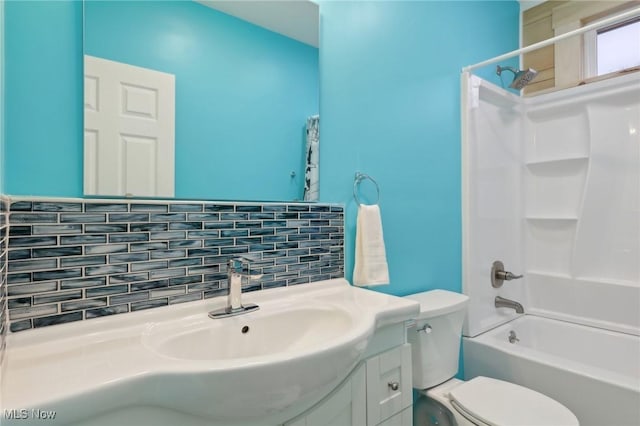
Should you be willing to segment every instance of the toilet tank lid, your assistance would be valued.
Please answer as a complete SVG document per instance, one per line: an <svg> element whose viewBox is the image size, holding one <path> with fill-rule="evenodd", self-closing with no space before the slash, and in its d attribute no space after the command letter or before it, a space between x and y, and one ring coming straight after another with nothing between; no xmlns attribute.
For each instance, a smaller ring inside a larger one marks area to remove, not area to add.
<svg viewBox="0 0 640 426"><path fill-rule="evenodd" d="M416 301L420 303L420 313L417 319L423 319L432 318L460 310L465 308L469 299L466 295L445 290L437 289L405 296L407 298Z"/></svg>

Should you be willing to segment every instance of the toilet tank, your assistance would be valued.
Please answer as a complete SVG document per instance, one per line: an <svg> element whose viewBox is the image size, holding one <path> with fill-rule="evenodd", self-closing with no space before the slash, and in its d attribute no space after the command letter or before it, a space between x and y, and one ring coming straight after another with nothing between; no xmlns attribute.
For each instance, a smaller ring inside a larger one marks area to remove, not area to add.
<svg viewBox="0 0 640 426"><path fill-rule="evenodd" d="M416 321L416 325L411 327L407 330L408 340L412 347L413 387L417 389L427 389L442 383L455 376L458 370L459 354L463 321L465 316L468 299L466 295L443 290L433 290L406 296L406 298L419 302L421 306L421 311Z"/></svg>

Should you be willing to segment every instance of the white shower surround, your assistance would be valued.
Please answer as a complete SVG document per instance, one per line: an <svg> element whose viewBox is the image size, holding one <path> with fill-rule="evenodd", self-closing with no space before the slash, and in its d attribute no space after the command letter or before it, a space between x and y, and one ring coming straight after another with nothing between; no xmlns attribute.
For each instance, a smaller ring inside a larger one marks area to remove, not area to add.
<svg viewBox="0 0 640 426"><path fill-rule="evenodd" d="M520 97L467 73L463 73L463 290L471 299L464 331L465 336L475 336L517 316L513 310L494 308L493 299L498 295L523 303L527 313L640 336L640 73L633 74L534 97ZM493 260L502 260L507 270L526 275L522 280L507 282L499 289L491 288L490 269Z"/></svg>

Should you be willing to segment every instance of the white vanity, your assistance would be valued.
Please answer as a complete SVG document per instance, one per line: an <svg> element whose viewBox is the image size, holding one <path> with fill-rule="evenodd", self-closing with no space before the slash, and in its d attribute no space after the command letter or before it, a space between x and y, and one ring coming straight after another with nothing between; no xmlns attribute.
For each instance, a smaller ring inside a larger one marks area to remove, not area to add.
<svg viewBox="0 0 640 426"><path fill-rule="evenodd" d="M254 292L243 295L245 301L260 305L260 310L224 319L210 319L207 313L224 305L222 298L51 327L9 336L2 395L3 424L40 424L42 415L48 415L47 424L66 425L232 425L410 425L412 421L411 351L406 342L405 323L419 313L419 303L353 287L342 278L305 285Z"/></svg>

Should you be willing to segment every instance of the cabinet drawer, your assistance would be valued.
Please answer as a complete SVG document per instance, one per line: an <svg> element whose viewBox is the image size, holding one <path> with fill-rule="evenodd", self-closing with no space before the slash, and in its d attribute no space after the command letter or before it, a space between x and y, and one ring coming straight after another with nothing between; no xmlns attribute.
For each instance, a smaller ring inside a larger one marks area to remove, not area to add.
<svg viewBox="0 0 640 426"><path fill-rule="evenodd" d="M413 426L413 407L409 407L398 413L379 424L378 426Z"/></svg>
<svg viewBox="0 0 640 426"><path fill-rule="evenodd" d="M411 345L405 344L371 358L366 363L367 393L367 424L373 426L382 422L412 405Z"/></svg>

